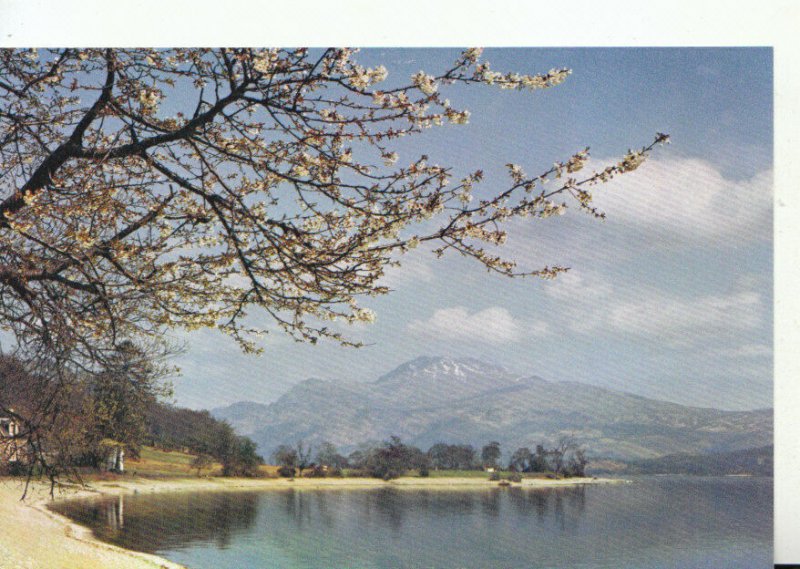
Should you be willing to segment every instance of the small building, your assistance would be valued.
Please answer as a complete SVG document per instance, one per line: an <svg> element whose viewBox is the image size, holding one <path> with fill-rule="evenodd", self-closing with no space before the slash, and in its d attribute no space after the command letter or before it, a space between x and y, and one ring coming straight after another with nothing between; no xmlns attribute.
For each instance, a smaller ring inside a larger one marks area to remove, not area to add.
<svg viewBox="0 0 800 569"><path fill-rule="evenodd" d="M10 463L19 461L20 433L19 425L12 417L0 417L0 463Z"/></svg>
<svg viewBox="0 0 800 569"><path fill-rule="evenodd" d="M104 439L100 445L106 449L106 459L104 465L105 469L112 472L123 473L124 471L124 466L125 444L109 439Z"/></svg>

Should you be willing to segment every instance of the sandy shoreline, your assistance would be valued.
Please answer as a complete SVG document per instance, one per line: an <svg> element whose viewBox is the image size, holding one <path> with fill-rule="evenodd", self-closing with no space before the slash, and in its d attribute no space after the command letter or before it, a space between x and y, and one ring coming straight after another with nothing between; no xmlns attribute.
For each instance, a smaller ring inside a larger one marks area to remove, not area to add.
<svg viewBox="0 0 800 569"><path fill-rule="evenodd" d="M46 484L34 483L30 496L24 502L20 501L23 485L18 479L0 478L0 556L0 569L97 569L111 567L118 569L181 569L183 566L156 556L123 549L95 539L91 531L49 510L46 506L51 502ZM88 497L142 493L210 491L254 491L276 489L305 489L380 488L453 490L451 489L492 489L498 484L482 478L415 478L409 477L386 482L381 480L364 478L324 479L247 479L191 478L171 479L123 478L107 481L89 482L86 487L64 486L56 489L56 501ZM537 488L625 482L617 479L580 478L561 480L526 479L513 487Z"/></svg>

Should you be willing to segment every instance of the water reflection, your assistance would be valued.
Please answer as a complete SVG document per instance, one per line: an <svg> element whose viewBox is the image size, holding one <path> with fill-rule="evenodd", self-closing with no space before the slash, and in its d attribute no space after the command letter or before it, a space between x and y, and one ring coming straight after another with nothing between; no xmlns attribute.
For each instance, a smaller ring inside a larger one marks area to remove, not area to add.
<svg viewBox="0 0 800 569"><path fill-rule="evenodd" d="M100 539L114 543L123 547L152 552L181 547L193 542L212 542L219 548L229 547L233 535L251 528L258 510L258 494L209 493L205 494L182 494L120 497L95 500L77 501L55 508L79 523L89 526Z"/></svg>
<svg viewBox="0 0 800 569"><path fill-rule="evenodd" d="M772 485L768 480L647 479L627 485L566 487L541 490L516 487L464 491L391 489L351 490L290 490L255 492L142 495L59 505L58 510L93 529L99 538L129 548L158 553L198 569L232 567L321 568L326 567L414 569L424 567L444 569L494 566L616 568L708 567L751 568L770 566Z"/></svg>
<svg viewBox="0 0 800 569"><path fill-rule="evenodd" d="M115 503L110 504L107 510L107 523L112 531L120 531L124 526L124 496L120 495Z"/></svg>
<svg viewBox="0 0 800 569"><path fill-rule="evenodd" d="M581 518L586 508L586 487L582 486L556 489L549 491L526 491L522 489L513 488L509 490L509 505L518 515L535 517L540 525L551 519L563 531L573 531L577 529Z"/></svg>

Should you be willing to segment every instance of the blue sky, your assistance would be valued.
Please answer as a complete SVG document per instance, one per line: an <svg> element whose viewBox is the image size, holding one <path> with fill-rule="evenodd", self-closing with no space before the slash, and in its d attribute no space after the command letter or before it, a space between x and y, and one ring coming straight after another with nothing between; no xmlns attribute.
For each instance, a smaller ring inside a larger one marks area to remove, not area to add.
<svg viewBox="0 0 800 569"><path fill-rule="evenodd" d="M563 85L541 92L509 92L484 87L452 88L446 93L457 107L471 110L470 125L436 128L397 146L402 160L428 154L433 162L452 165L459 174L481 168L488 174L482 191L503 188L506 162L516 162L533 174L589 145L596 166L650 142L657 131L670 133L673 144L658 149L650 161L637 171L598 189L596 200L609 217L602 223L573 211L562 217L513 224L506 250L528 269L550 264L568 265L572 271L554 281L512 280L488 274L474 262L453 256L439 260L422 249L404 257L404 265L387 276L392 294L365 303L379 314L376 324L351 329L353 334L371 345L356 351L329 344L299 345L277 334L267 338L262 357L242 355L233 342L211 330L177 336L188 348L177 360L184 376L174 379L177 403L193 407L214 407L240 400L269 402L306 377L368 381L419 355L473 356L499 363L516 372L556 381L580 381L692 405L747 409L772 405L772 50L764 48L684 49L487 49L483 55L497 71L542 72L554 67L570 67L574 72ZM454 61L458 50L363 50L359 58L366 65L384 64L389 70L389 82L403 80L421 69L431 73Z"/></svg>

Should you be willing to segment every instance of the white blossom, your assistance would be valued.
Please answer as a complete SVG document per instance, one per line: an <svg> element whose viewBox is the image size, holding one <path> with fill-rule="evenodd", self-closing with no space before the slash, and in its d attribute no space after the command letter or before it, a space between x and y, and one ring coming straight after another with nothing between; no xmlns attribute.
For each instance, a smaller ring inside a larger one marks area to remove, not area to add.
<svg viewBox="0 0 800 569"><path fill-rule="evenodd" d="M426 74L422 71L419 71L418 73L412 76L412 83L421 90L424 94L429 96L434 94L437 90L438 86L433 76Z"/></svg>

